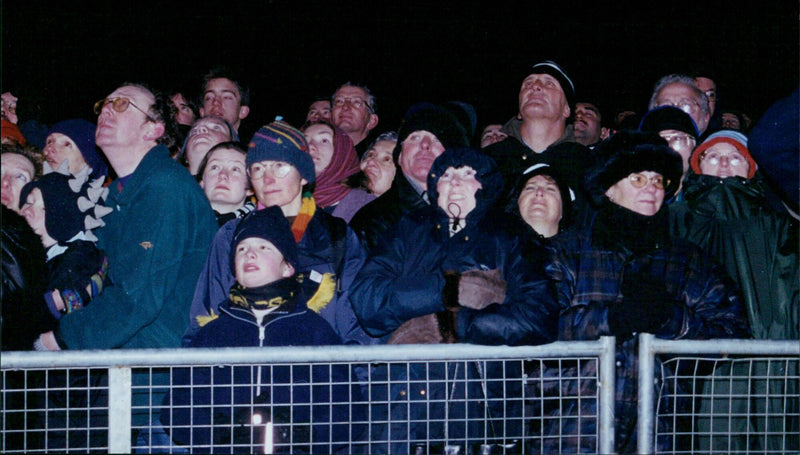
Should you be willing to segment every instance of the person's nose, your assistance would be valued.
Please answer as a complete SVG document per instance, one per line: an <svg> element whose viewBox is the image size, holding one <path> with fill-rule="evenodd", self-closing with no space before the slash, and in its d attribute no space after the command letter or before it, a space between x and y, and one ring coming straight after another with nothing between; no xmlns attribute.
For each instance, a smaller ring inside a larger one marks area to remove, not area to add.
<svg viewBox="0 0 800 455"><path fill-rule="evenodd" d="M718 165L721 167L726 168L730 166L730 161L728 156L720 156L719 161L720 164Z"/></svg>
<svg viewBox="0 0 800 455"><path fill-rule="evenodd" d="M644 186L643 190L647 192L652 192L654 193L656 191L656 187L653 181L652 180L648 180L646 185Z"/></svg>

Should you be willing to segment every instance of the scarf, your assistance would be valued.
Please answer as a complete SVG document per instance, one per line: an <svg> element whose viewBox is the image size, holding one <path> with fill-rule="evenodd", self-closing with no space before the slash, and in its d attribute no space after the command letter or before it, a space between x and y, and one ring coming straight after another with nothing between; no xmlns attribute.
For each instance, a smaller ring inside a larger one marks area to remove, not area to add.
<svg viewBox="0 0 800 455"><path fill-rule="evenodd" d="M602 205L595 219L592 230L593 236L602 245L611 249L623 249L638 255L668 246L668 212L666 205L662 205L656 214L652 216L646 216L625 208L604 198Z"/></svg>
<svg viewBox="0 0 800 455"><path fill-rule="evenodd" d="M329 164L315 179L315 189L313 195L319 207L325 208L337 204L346 196L350 189L345 183L346 179L360 170L358 157L352 142L348 135L342 130L334 127L334 146L333 155Z"/></svg>
<svg viewBox="0 0 800 455"><path fill-rule="evenodd" d="M302 193L301 206L298 214L292 223L291 228L295 241L299 243L305 232L309 223L313 217L316 211L316 203L311 193L306 191ZM260 210L266 207L259 201L256 208ZM292 221L291 217L288 217L289 221Z"/></svg>
<svg viewBox="0 0 800 455"><path fill-rule="evenodd" d="M229 298L233 306L239 307L252 310L263 310L281 307L274 311L285 313L293 312L300 289L301 288L295 276L286 278L259 287L249 288L244 287L237 283L232 286L229 293Z"/></svg>

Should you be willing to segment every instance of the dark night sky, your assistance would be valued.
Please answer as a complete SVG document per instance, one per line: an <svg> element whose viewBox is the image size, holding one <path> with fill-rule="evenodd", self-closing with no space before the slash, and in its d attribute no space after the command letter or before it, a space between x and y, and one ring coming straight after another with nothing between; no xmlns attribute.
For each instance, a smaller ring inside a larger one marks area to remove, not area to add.
<svg viewBox="0 0 800 455"><path fill-rule="evenodd" d="M380 129L393 128L408 106L417 101L464 100L478 108L479 124L505 120L515 114L517 95L524 68L545 58L561 63L575 82L579 97L594 98L610 111L626 105L643 112L655 81L664 74L702 69L718 80L720 103L738 107L755 117L798 86L798 1L762 1L739 7L739 2L718 2L718 7L697 6L702 2L615 2L605 7L596 2L534 1L514 3L461 1L458 5L427 0L402 6L375 6L384 2L351 2L333 7L333 2L202 2L204 6L170 6L173 2L69 2L2 0L2 91L10 90L24 101L44 98L42 120L49 123L71 117L92 118L91 105L125 80L142 80L161 87L195 82L214 63L234 64L246 69L253 92L252 113L244 124L255 128L279 114L298 126L312 97L328 93L347 79L367 84L379 99Z"/></svg>

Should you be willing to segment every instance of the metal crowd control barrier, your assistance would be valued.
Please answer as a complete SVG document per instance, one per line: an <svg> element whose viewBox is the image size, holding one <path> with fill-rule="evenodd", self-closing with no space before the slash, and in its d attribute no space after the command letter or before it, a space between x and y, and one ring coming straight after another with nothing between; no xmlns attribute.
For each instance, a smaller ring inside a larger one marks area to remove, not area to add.
<svg viewBox="0 0 800 455"><path fill-rule="evenodd" d="M419 345L201 349L38 352L4 352L0 358L2 373L0 450L5 453L95 452L130 453L174 452L313 453L556 453L574 450L576 444L593 441L579 450L612 454L614 446L615 339L604 336L600 341L557 343L532 347L496 347L469 345ZM800 342L751 340L667 341L644 334L639 337L638 453L659 453L659 441L666 441L670 453L800 453ZM580 423L596 424L595 434L575 434L584 428L564 409L580 409ZM244 389L245 403L233 398Z"/></svg>
<svg viewBox="0 0 800 455"><path fill-rule="evenodd" d="M544 346L496 347L461 344L253 348L31 352L4 352L0 358L2 373L2 453L98 452L249 453L533 453L559 447L562 436L558 409L568 403L591 403L597 414L580 416L596 423L596 435L580 435L595 440L597 452L611 453L614 441L614 338L604 337L597 341L552 343ZM582 376L582 367L589 363L598 374L593 377ZM571 396L559 396L566 384L579 391ZM565 377L563 371L576 372L574 377ZM594 384L584 394L583 384ZM243 393L246 403L235 398Z"/></svg>
<svg viewBox="0 0 800 455"><path fill-rule="evenodd" d="M639 340L638 452L644 454L658 452L659 439L671 447L670 453L755 453L800 454L800 342L765 340L662 340L648 334L641 334ZM671 422L671 434L659 434L659 419ZM671 399L673 403L670 412L663 412L661 404Z"/></svg>

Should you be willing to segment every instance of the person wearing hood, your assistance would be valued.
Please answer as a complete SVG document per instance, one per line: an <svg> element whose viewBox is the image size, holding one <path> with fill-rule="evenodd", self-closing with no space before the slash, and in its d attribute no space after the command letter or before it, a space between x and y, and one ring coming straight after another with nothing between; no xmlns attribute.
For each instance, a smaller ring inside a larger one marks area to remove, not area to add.
<svg viewBox="0 0 800 455"><path fill-rule="evenodd" d="M561 313L558 326L559 341L595 340L602 336L615 336L617 341L615 407L615 453L631 453L636 450L637 391L636 364L638 334L645 331L664 339L742 338L751 336L738 287L721 266L690 242L669 235L667 210L664 203L677 189L682 172L681 159L658 134L621 130L598 147L600 162L587 173L586 186L599 206L598 212L586 226L558 237L552 244L554 260L546 267L558 290ZM545 426L544 433L555 437L546 441L543 451L579 452L596 450L595 419L580 417L597 415L596 402L591 400L567 400L560 403L561 409L545 410L545 414L560 414L557 426ZM668 450L672 444L671 422L658 418L657 451ZM589 393L593 383L564 382L561 396L577 396L579 387L581 395ZM566 376L590 377L597 372L595 363L586 363L580 373L573 371ZM667 389L666 395L681 392ZM663 365L667 375L671 367Z"/></svg>
<svg viewBox="0 0 800 455"><path fill-rule="evenodd" d="M466 132L453 114L443 107L426 102L413 105L407 112L398 132L398 138L393 153L393 158L398 168L390 188L379 197L363 206L351 219L350 226L354 229L369 253L381 242L381 236L405 214L419 208L427 206L432 202L427 193L429 189L427 177L433 162L446 148L457 147L465 147L469 144Z"/></svg>
<svg viewBox="0 0 800 455"><path fill-rule="evenodd" d="M95 144L95 135L96 125L84 119L69 119L57 123L48 131L42 153L45 161L52 170L59 169L63 162L67 162L69 173L77 176L85 167L89 167L89 176L93 181L99 178L104 181L109 174L107 165L104 159L97 150Z"/></svg>
<svg viewBox="0 0 800 455"><path fill-rule="evenodd" d="M223 367L224 373L217 367L200 367L176 369L173 375L172 393L165 397L161 423L177 444L204 451L249 447L252 441L265 441L264 426L251 424L256 413L261 413L261 420L275 424L273 447L262 447L252 451L273 450L279 453L296 453L300 445L314 444L315 449L326 453L351 452L344 444L351 441L350 422L364 420L363 406L351 404L361 402L360 388L350 383L348 365L333 365L324 377L315 372L314 379L317 384L309 388L310 377L305 379L289 366L249 366ZM341 339L323 318L307 307L307 300L295 271L299 265L298 250L288 221L277 205L247 214L236 227L230 249L230 266L236 278L227 299L219 305L219 316L200 329L189 346L193 348L237 347L326 346L343 344ZM308 424L313 422L313 440L309 437Z"/></svg>
<svg viewBox="0 0 800 455"><path fill-rule="evenodd" d="M791 216L772 207L767 198L770 190L748 148L748 137L737 131L723 130L711 134L691 155L691 169L684 181L684 201L670 205L670 225L672 234L696 244L724 266L727 272L741 286L743 299L753 336L758 339L785 340L800 340L800 281L798 224ZM732 372L738 377L765 392L767 384L751 378L787 374L764 361ZM731 443L743 451L755 441L766 450L785 448L779 437L750 439L750 445L742 438L733 438ZM749 424L740 419L733 419L727 410L724 416L714 412L714 424L735 427L745 432L748 425L760 425L758 418ZM762 409L765 400L739 399L731 400L732 414L745 413L747 409ZM721 365L716 374L729 378L732 373L729 365ZM722 446L708 447L709 437L700 440L705 450L720 451ZM786 421L786 428L798 429L798 419ZM705 390L703 396L723 393L718 386L713 390ZM748 396L748 390L736 390L732 393L740 397ZM707 406L702 415L712 412L709 399L701 404ZM699 425L708 430L711 421L702 418ZM715 443L730 444L727 439L714 439ZM788 446L798 450L796 440Z"/></svg>
<svg viewBox="0 0 800 455"><path fill-rule="evenodd" d="M108 267L108 258L96 245L97 240L91 229L105 224L99 219L113 210L102 205L102 200L109 190L103 186L103 176L91 182L87 181L87 171L82 172L82 177L70 175L64 166L61 172L51 172L27 184L22 188L20 200L20 211L36 234L41 238L42 245L46 250L48 271L47 276L48 285L43 297L53 317L58 320L65 314L81 309L102 291Z"/></svg>
<svg viewBox="0 0 800 455"><path fill-rule="evenodd" d="M383 237L384 244L379 245L356 277L352 287L351 298L355 312L367 332L392 344L465 342L490 345L518 345L547 343L555 340L557 311L550 283L521 256L520 220L495 209L494 205L502 187L502 178L491 158L473 148L458 147L445 150L433 163L428 174L427 187L431 204L408 213ZM439 384L432 384L426 393L431 400L456 401L465 398L458 393L477 399L484 394L504 393L496 390L482 391L473 386L457 387L458 392L450 392ZM479 435L484 430L473 428L474 421L465 423L456 416L449 428L450 442ZM411 425L410 440L425 440L426 432L443 434L443 427L427 429L422 425ZM482 376L470 366L457 374L458 379L474 384ZM505 422L500 418L491 426L509 437L520 428L502 428ZM490 411L494 418L511 416L514 405L510 404L504 409ZM432 405L428 412L441 417L446 411L443 406ZM412 368L407 374L414 378L422 378L426 372ZM506 394L514 386L494 377L494 384L504 384ZM458 406L450 410L451 417L464 410ZM497 368L490 374L495 375L507 370ZM416 391L408 391L409 396L419 396ZM411 410L412 418L421 417ZM393 379L400 372L391 371Z"/></svg>

